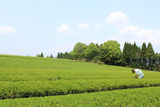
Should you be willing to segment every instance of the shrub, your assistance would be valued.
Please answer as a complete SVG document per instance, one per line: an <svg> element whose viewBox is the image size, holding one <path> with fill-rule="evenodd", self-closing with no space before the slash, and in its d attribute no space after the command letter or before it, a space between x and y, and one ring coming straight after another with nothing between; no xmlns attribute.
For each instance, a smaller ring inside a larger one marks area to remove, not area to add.
<svg viewBox="0 0 160 107"><path fill-rule="evenodd" d="M105 63L101 61L100 61L96 62L101 65Z"/></svg>

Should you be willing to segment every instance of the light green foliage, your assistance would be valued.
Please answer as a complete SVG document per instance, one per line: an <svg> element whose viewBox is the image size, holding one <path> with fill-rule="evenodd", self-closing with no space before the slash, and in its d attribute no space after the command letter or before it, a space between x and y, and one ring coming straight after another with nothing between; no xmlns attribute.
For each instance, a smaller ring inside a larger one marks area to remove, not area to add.
<svg viewBox="0 0 160 107"><path fill-rule="evenodd" d="M109 64L115 64L116 62L115 58L116 59L119 60L122 53L120 48L120 44L116 41L111 40L106 42L102 45L102 46L107 49L107 55L109 59L110 57L110 61L111 63ZM112 62L113 61L115 62Z"/></svg>
<svg viewBox="0 0 160 107"><path fill-rule="evenodd" d="M85 44L78 42L74 47L72 52L71 53L75 59L79 57L83 52L85 47L86 47L86 44Z"/></svg>
<svg viewBox="0 0 160 107"><path fill-rule="evenodd" d="M160 91L160 87L151 87L147 88L141 88L133 89L121 90L109 91L92 93L76 94L67 95L63 96L50 96L46 97L30 98L24 98L12 99L0 100L0 106L3 107L21 107L19 106L27 107L31 106L32 107L54 107L61 107L59 106L66 107L96 107L94 106L103 107L145 107L159 107L160 103L160 97L159 99L160 94L159 89Z"/></svg>
<svg viewBox="0 0 160 107"><path fill-rule="evenodd" d="M108 51L109 56L112 58L112 57L119 58L121 54L120 45L117 41L110 40L110 41L105 42L102 46L106 48Z"/></svg>
<svg viewBox="0 0 160 107"><path fill-rule="evenodd" d="M97 49L98 49L96 45L97 44L91 44L93 43L89 44L90 45L86 47L85 56L87 60L90 60L94 58L97 54Z"/></svg>

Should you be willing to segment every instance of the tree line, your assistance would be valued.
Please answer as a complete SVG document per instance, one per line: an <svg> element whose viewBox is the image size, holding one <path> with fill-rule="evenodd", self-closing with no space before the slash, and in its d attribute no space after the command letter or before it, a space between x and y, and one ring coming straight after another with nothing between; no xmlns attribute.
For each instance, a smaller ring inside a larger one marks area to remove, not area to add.
<svg viewBox="0 0 160 107"><path fill-rule="evenodd" d="M81 60L89 62L92 62L100 64L104 64L121 66L125 66L130 67L143 69L147 70L151 70L160 71L160 54L154 52L153 45L150 43L149 42L147 46L145 42L142 44L142 47L138 47L135 42L133 44L126 42L124 44L123 51L121 51L120 46L120 45L117 41L111 40L107 41L100 45L92 43L89 44L89 45L79 42L75 45L72 51L68 53L68 52L63 53L58 51L57 58L66 59Z"/></svg>
<svg viewBox="0 0 160 107"><path fill-rule="evenodd" d="M40 53L42 54L37 54L36 57L44 57L43 52ZM46 57L47 58L53 58L53 57L52 53L51 55Z"/></svg>

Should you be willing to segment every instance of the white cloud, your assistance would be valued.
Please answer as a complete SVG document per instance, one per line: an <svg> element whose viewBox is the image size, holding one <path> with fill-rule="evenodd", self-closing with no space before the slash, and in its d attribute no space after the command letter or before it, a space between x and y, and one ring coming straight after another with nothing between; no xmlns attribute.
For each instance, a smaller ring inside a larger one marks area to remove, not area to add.
<svg viewBox="0 0 160 107"><path fill-rule="evenodd" d="M77 27L80 29L90 30L90 25L85 23L78 23Z"/></svg>
<svg viewBox="0 0 160 107"><path fill-rule="evenodd" d="M111 36L107 39L111 40L115 40L119 42L121 46L121 49L123 49L124 43L127 42L132 43L132 45L135 41L137 45L141 47L144 41L147 45L150 41L152 44L152 45L157 47L158 50L159 46L158 48L159 44L160 38L160 29L155 30L151 29L147 30L143 28L139 28L138 26L133 25L129 25L129 21L128 18L123 12L119 11L120 12L112 12L106 19L107 24L108 24L118 27L118 29L117 27L118 32L115 36Z"/></svg>
<svg viewBox="0 0 160 107"><path fill-rule="evenodd" d="M140 29L136 26L131 25L127 26L126 26L118 29L119 32L118 35L129 36L129 35L132 36L138 35L138 30Z"/></svg>
<svg viewBox="0 0 160 107"><path fill-rule="evenodd" d="M14 29L10 26L0 26L0 34L7 34L14 33L18 33L18 31Z"/></svg>
<svg viewBox="0 0 160 107"><path fill-rule="evenodd" d="M107 24L108 24L119 27L129 25L129 21L127 15L120 11L115 11L117 12L112 12L106 19Z"/></svg>
<svg viewBox="0 0 160 107"><path fill-rule="evenodd" d="M99 23L95 22L94 25L96 26L95 29L96 30L98 30L104 28L104 26Z"/></svg>
<svg viewBox="0 0 160 107"><path fill-rule="evenodd" d="M70 30L67 24L63 24L58 28L56 28L57 32L60 33L75 34L77 34L75 32Z"/></svg>
<svg viewBox="0 0 160 107"><path fill-rule="evenodd" d="M144 41L147 45L149 42L153 43L151 44L156 46L159 45L160 37L160 29L156 30L151 29L147 30L143 28L138 28L138 26L130 25L119 29L118 30L118 34L114 36L110 36L110 38L108 39L116 40L120 43L122 47L120 48L122 49L125 42L129 42L132 43L136 42L136 44L138 44L141 48L141 46Z"/></svg>
<svg viewBox="0 0 160 107"><path fill-rule="evenodd" d="M153 40L153 38L160 39L160 29L156 30L151 29L147 30L143 28L137 28L139 27L132 25L128 25L130 26L127 26L123 28L119 29L118 37L119 36L125 37L128 36L130 38L140 39L147 40Z"/></svg>

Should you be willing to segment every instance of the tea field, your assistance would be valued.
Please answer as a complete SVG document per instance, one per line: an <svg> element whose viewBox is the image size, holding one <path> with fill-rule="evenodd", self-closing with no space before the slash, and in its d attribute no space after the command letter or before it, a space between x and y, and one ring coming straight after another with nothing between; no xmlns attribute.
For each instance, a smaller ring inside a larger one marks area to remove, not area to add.
<svg viewBox="0 0 160 107"><path fill-rule="evenodd" d="M157 106L160 102L158 97L160 88L154 86L160 86L160 72L151 72L142 70L146 78L140 80L132 77L136 75L131 72L132 68L120 67L119 66L103 65L72 60L62 59L31 57L7 55L0 55L0 106L47 106L113 106L117 105L126 106L134 106L138 105L143 106L151 106L151 104ZM137 103L140 101L141 103Z"/></svg>
<svg viewBox="0 0 160 107"><path fill-rule="evenodd" d="M38 97L24 98L12 99L0 100L0 106L3 107L96 107L94 106L101 107L159 107L160 103L160 97L159 99L160 94L159 89L160 91L160 87L150 87L146 88L141 88L131 89L119 90L107 91L91 93L75 94L56 96Z"/></svg>

